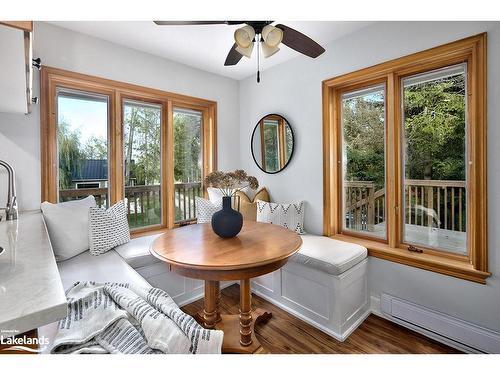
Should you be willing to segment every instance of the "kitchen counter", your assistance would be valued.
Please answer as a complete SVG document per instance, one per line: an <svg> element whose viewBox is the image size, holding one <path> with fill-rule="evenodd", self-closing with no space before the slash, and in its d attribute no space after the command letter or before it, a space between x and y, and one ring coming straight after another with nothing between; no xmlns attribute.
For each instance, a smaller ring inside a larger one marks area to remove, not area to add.
<svg viewBox="0 0 500 375"><path fill-rule="evenodd" d="M0 247L4 249L0 251L0 333L4 338L24 332L64 318L67 314L66 299L47 231L40 211L29 211L20 213L18 221L0 221Z"/></svg>

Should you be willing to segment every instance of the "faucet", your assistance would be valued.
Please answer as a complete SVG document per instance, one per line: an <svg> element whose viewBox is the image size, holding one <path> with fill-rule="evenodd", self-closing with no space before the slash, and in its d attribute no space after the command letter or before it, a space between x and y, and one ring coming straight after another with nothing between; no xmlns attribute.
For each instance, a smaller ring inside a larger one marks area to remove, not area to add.
<svg viewBox="0 0 500 375"><path fill-rule="evenodd" d="M7 162L0 160L0 165L6 168L8 174L8 189L7 204L5 209L6 213L6 220L17 220L18 216L18 211L16 191L15 176L15 171Z"/></svg>

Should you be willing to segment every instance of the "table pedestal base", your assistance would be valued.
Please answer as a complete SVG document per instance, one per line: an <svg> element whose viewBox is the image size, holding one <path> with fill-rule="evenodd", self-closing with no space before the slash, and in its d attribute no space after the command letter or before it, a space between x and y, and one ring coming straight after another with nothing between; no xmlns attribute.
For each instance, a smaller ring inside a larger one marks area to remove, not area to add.
<svg viewBox="0 0 500 375"><path fill-rule="evenodd" d="M251 332L251 345L243 346L240 341L241 340L240 327L240 316L237 314L230 315L222 314L220 316L220 321L216 323L215 329L221 330L224 332L224 336L222 348L222 353L245 354L256 354L262 352L263 348L255 335L255 325L267 322L272 317L272 313L271 313L259 308L251 312L252 317ZM203 326L203 312L199 312L195 318Z"/></svg>

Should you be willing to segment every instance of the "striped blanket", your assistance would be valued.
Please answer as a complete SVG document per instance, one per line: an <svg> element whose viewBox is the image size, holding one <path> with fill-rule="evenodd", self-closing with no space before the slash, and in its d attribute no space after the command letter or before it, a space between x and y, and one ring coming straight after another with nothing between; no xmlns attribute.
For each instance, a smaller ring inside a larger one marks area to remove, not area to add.
<svg viewBox="0 0 500 375"><path fill-rule="evenodd" d="M146 288L120 283L76 282L66 293L68 301L68 316L59 322L58 330L50 353L92 353L135 354L185 353L221 353L223 331L204 329L190 316L181 311L172 299L165 291L153 287Z"/></svg>

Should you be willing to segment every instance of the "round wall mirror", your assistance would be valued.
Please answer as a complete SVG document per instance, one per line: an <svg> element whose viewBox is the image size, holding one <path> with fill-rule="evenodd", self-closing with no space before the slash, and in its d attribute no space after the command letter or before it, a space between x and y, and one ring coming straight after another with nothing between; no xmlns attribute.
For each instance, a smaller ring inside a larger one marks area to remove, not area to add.
<svg viewBox="0 0 500 375"><path fill-rule="evenodd" d="M284 169L289 163L293 154L294 148L294 137L292 129L288 121L283 116L275 114L270 114L265 116L258 122L253 130L251 144L252 155L255 162L259 167L263 171L270 174L277 173Z"/></svg>

